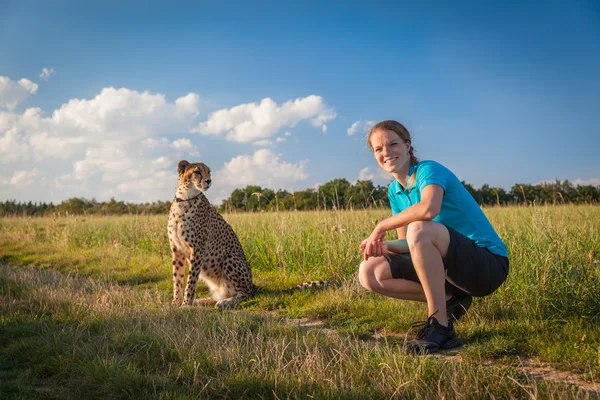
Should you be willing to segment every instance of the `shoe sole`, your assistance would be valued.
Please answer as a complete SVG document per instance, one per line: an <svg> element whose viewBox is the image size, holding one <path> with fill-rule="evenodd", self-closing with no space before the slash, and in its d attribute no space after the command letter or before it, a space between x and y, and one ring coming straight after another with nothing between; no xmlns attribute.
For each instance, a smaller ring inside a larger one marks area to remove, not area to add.
<svg viewBox="0 0 600 400"><path fill-rule="evenodd" d="M446 350L451 349L457 347L461 345L461 342L455 337L446 342L441 346L429 347L426 345L420 345L415 343L407 345L406 350L407 353L411 353L416 355L433 354L437 353L441 350Z"/></svg>

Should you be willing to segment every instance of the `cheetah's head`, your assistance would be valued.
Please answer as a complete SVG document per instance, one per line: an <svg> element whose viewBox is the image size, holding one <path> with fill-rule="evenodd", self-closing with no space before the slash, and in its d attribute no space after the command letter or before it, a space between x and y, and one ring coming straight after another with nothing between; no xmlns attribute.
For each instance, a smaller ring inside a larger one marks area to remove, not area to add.
<svg viewBox="0 0 600 400"><path fill-rule="evenodd" d="M204 191L208 190L211 184L211 175L210 168L202 163L190 163L185 160L181 160L178 164L179 180L178 189L184 189L190 197Z"/></svg>

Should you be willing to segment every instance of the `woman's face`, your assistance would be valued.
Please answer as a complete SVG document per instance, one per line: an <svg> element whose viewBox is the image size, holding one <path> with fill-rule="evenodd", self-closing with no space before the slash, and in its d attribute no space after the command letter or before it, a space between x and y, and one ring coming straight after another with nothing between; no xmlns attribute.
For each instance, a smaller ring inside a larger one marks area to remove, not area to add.
<svg viewBox="0 0 600 400"><path fill-rule="evenodd" d="M371 135L370 142L372 149L373 147L374 156L381 168L388 173L397 174L403 174L407 175L410 167L410 157L409 153L410 147L410 142L405 142L396 132L389 130L377 130Z"/></svg>

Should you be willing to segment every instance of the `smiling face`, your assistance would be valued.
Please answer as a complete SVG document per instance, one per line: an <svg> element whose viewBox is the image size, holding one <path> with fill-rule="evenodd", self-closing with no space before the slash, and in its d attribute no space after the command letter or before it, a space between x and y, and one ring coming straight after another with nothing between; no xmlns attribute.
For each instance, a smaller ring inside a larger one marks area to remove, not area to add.
<svg viewBox="0 0 600 400"><path fill-rule="evenodd" d="M409 152L411 147L411 143L402 139L395 131L380 129L372 132L369 142L374 154L375 158L382 169L387 172L394 175L396 178L401 177L405 177L408 175L411 159Z"/></svg>

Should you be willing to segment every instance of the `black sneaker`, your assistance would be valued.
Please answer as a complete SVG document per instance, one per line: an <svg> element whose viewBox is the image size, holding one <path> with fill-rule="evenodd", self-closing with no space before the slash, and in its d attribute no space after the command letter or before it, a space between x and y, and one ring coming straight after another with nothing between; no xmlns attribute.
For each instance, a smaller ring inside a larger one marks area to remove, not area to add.
<svg viewBox="0 0 600 400"><path fill-rule="evenodd" d="M472 301L472 296L466 295L463 296L459 295L453 295L446 303L446 312L448 320L453 323L459 320L463 316L464 316L471 305Z"/></svg>
<svg viewBox="0 0 600 400"><path fill-rule="evenodd" d="M448 349L456 347L460 345L455 333L452 323L450 322L448 327L441 326L435 317L429 317L426 322L421 322L410 325L413 327L423 326L423 327L416 336L415 340L407 344L406 351L410 353L421 354L431 354L443 349Z"/></svg>

